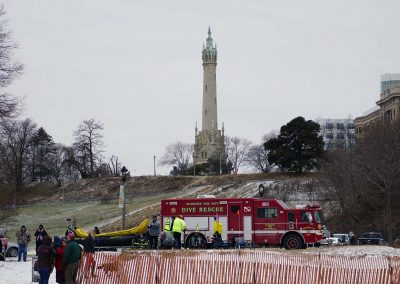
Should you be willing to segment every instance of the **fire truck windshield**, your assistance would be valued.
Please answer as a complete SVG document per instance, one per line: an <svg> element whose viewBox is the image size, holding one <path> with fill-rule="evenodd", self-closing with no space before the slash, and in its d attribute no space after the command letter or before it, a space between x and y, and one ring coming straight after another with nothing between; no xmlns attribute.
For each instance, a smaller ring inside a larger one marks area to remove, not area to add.
<svg viewBox="0 0 400 284"><path fill-rule="evenodd" d="M322 223L322 217L317 210L316 212L315 210L314 214L315 222L318 223Z"/></svg>

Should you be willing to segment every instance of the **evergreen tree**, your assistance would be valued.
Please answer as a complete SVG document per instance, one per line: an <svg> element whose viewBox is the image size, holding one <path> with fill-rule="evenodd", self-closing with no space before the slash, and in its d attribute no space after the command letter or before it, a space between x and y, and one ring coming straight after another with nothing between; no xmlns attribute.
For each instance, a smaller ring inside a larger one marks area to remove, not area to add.
<svg viewBox="0 0 400 284"><path fill-rule="evenodd" d="M306 121L303 117L298 117L281 127L280 132L277 138L274 138L264 143L265 150L269 151L268 159L269 163L273 163L279 166L280 168L285 169L291 172L296 172L300 173L305 171L309 171L318 165L318 159L322 157L324 144L322 137L317 135L320 129L319 124L310 120Z"/></svg>
<svg viewBox="0 0 400 284"><path fill-rule="evenodd" d="M51 167L49 163L49 157L55 150L55 144L51 136L45 131L43 127L40 127L33 136L31 140L30 154L31 158L30 161L30 165L32 181L39 180L40 182L47 178L47 177L51 175Z"/></svg>

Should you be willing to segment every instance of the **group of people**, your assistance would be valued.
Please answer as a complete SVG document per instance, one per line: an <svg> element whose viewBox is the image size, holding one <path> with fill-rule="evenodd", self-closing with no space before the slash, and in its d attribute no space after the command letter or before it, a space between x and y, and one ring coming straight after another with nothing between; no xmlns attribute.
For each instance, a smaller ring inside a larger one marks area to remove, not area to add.
<svg viewBox="0 0 400 284"><path fill-rule="evenodd" d="M182 248L181 240L181 236L183 232L184 232L186 228L186 224L182 215L178 216L173 216L171 222L168 218L164 227L162 239L166 240L165 239L173 236L175 243L174 247L178 249ZM160 223L156 215L154 215L151 221L148 226L148 230L150 245L149 245L151 249L158 249L158 239L160 235Z"/></svg>
<svg viewBox="0 0 400 284"><path fill-rule="evenodd" d="M173 237L175 243L174 246L177 249L181 249L182 245L181 241L182 235L186 229L186 224L182 215L179 216L173 216L170 221L170 219L167 219L163 231L163 240L166 241L170 238Z"/></svg>
<svg viewBox="0 0 400 284"><path fill-rule="evenodd" d="M40 276L39 284L47 284L50 276L55 267L56 273L56 282L69 284L76 283L77 272L83 251L80 245L75 240L75 232L67 231L65 237L54 236L54 242L41 224L36 231L34 235L36 239L36 252L37 258L35 266L35 270L37 270ZM31 240L31 237L24 224L16 234L18 245L18 261L27 261L27 248L28 244ZM93 256L95 249L95 241L92 233L89 233L89 236L85 239L84 246L84 251L88 253L88 263L92 263L94 269L94 261Z"/></svg>
<svg viewBox="0 0 400 284"><path fill-rule="evenodd" d="M182 245L181 238L182 240L182 235L186 229L186 224L182 215L177 216L173 216L170 220L169 217L166 221L161 238L164 243L170 239L174 239L174 248L178 249L182 249ZM160 223L156 215L154 215L151 222L148 226L148 231L151 249L157 249L158 245L158 240L160 233ZM221 222L218 216L215 216L214 219L213 234L214 240L214 247L219 248L223 246L222 235L223 227Z"/></svg>

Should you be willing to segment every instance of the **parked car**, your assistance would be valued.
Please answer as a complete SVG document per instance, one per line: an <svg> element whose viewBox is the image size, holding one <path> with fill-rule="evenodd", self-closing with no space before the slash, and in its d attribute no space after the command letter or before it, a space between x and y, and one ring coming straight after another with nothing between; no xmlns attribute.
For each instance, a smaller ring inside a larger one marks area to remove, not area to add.
<svg viewBox="0 0 400 284"><path fill-rule="evenodd" d="M13 242L8 242L7 252L6 253L6 257L17 257L18 253L18 244Z"/></svg>
<svg viewBox="0 0 400 284"><path fill-rule="evenodd" d="M325 238L320 241L320 245L329 245L327 246L331 245L330 239L329 238Z"/></svg>
<svg viewBox="0 0 400 284"><path fill-rule="evenodd" d="M337 233L339 234L333 234L333 237L338 238L338 245L350 245L350 238L349 234Z"/></svg>
<svg viewBox="0 0 400 284"><path fill-rule="evenodd" d="M358 241L360 245L367 244L384 245L388 245L388 243L383 237L381 233L377 232L366 232L361 235L361 236L358 240Z"/></svg>
<svg viewBox="0 0 400 284"><path fill-rule="evenodd" d="M339 245L340 244L339 242L339 238L337 237L330 237L328 240L330 244L330 245L335 246Z"/></svg>

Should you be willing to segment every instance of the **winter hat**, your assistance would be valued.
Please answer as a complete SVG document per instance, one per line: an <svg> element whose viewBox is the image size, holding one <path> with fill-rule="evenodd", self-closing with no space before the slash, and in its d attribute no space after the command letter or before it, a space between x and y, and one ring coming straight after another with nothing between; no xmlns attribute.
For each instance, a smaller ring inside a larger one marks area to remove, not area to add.
<svg viewBox="0 0 400 284"><path fill-rule="evenodd" d="M58 236L54 236L54 243L55 247L57 247L61 246L61 238Z"/></svg>
<svg viewBox="0 0 400 284"><path fill-rule="evenodd" d="M75 236L74 232L69 232L67 236L67 238L74 239L75 237Z"/></svg>

